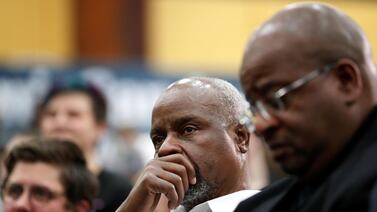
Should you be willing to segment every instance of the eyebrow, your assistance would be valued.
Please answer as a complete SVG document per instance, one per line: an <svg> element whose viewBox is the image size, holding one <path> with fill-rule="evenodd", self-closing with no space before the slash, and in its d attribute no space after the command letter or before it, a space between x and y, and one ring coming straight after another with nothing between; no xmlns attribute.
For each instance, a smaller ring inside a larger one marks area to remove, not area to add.
<svg viewBox="0 0 377 212"><path fill-rule="evenodd" d="M195 121L200 121L200 117L194 116L188 115L190 116L185 116L175 120L173 123L173 126L180 126L188 122Z"/></svg>
<svg viewBox="0 0 377 212"><path fill-rule="evenodd" d="M176 130L177 126L180 126L188 122L192 122L193 121L202 123L204 121L202 121L203 119L197 116L189 115L175 119L172 123L172 127L175 131ZM164 128L158 127L151 129L150 133L150 137L151 136L162 132Z"/></svg>

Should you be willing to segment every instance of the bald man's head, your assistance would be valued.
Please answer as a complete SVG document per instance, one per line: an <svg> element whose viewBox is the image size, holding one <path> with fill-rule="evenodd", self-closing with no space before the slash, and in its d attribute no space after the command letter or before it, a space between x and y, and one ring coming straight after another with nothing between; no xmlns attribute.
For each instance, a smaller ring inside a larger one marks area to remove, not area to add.
<svg viewBox="0 0 377 212"><path fill-rule="evenodd" d="M359 66L364 81L367 89L377 91L377 87L373 87L377 78L377 72L370 45L365 35L358 25L346 14L329 5L317 3L295 3L287 6L264 23L253 35L246 48L241 69L241 81L244 77L245 71L254 67L254 61L263 62L258 64L261 67L274 63L282 62L289 63L297 63L297 65L313 65L322 66L330 63L334 63L343 58L349 59ZM377 93L375 97L377 100Z"/></svg>
<svg viewBox="0 0 377 212"><path fill-rule="evenodd" d="M249 145L250 131L239 122L246 109L245 101L235 87L223 80L203 77L181 79L169 86L160 96L156 102L152 112L151 139L155 147L157 158L165 158L174 155L182 155L192 162L196 175L197 183L189 187L181 204L189 211L194 206L211 199L237 191L249 188L250 183L248 175L247 156Z"/></svg>
<svg viewBox="0 0 377 212"><path fill-rule="evenodd" d="M156 103L156 104L161 103L162 98L167 103L165 99L170 98L169 96L176 98L178 94L189 101L204 101L204 104L213 107L213 112L217 113L218 117L223 119L227 124L234 124L239 123L240 118L244 115L247 108L247 104L244 99L239 92L233 85L226 81L219 79L215 78L203 77L190 77L175 82L168 87L160 97Z"/></svg>

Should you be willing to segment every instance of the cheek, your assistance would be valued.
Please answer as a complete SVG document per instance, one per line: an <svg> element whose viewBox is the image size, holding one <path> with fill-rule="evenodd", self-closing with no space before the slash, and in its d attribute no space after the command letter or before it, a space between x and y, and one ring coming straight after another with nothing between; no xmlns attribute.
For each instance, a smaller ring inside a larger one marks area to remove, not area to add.
<svg viewBox="0 0 377 212"><path fill-rule="evenodd" d="M199 167L201 173L207 180L212 181L218 181L218 180L222 181L221 176L225 176L223 172L228 172L232 173L231 168L236 167L235 164L237 161L235 156L234 147L228 144L230 141L223 137L215 137L205 145L198 146L197 148L192 150L192 158Z"/></svg>
<svg viewBox="0 0 377 212"><path fill-rule="evenodd" d="M51 120L47 118L43 118L40 122L40 126L38 127L40 127L42 131L47 131L52 129L54 125L52 121Z"/></svg>
<svg viewBox="0 0 377 212"><path fill-rule="evenodd" d="M50 211L59 212L65 212L67 211L65 201L63 200L57 200L53 202L52 202L43 211L50 212Z"/></svg>
<svg viewBox="0 0 377 212"><path fill-rule="evenodd" d="M283 128L286 133L287 140L291 140L291 144L293 142L298 150L302 150L319 147L325 143L329 140L329 129L330 131L334 130L334 123L331 119L337 111L334 111L334 101L328 98L317 101L312 101L305 104L297 104L297 107L289 111L283 115L281 119Z"/></svg>

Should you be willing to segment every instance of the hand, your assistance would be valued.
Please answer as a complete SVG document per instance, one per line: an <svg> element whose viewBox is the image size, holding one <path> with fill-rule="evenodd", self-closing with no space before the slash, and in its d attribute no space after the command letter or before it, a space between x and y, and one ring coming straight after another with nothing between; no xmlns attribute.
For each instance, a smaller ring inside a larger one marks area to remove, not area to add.
<svg viewBox="0 0 377 212"><path fill-rule="evenodd" d="M185 193L188 189L190 184L196 184L195 170L194 167L187 157L181 154L173 154L156 158L150 161L145 167L137 181L128 197L117 210L117 212L128 211L153 211L157 205L162 193L168 198L168 206L170 210L178 206L183 199Z"/></svg>

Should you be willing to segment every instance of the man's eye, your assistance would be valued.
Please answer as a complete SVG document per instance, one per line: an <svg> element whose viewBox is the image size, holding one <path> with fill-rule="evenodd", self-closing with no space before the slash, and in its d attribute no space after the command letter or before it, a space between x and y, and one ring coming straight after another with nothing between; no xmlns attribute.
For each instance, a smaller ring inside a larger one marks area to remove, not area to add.
<svg viewBox="0 0 377 212"><path fill-rule="evenodd" d="M197 128L193 126L187 126L183 128L182 133L185 135L189 135L193 133L197 130Z"/></svg>
<svg viewBox="0 0 377 212"><path fill-rule="evenodd" d="M47 111L43 113L44 116L49 117L54 117L56 115L56 111Z"/></svg>
<svg viewBox="0 0 377 212"><path fill-rule="evenodd" d="M75 111L70 111L68 114L69 117L76 118L80 116L81 114L79 112Z"/></svg>
<svg viewBox="0 0 377 212"><path fill-rule="evenodd" d="M152 136L152 141L156 150L160 148L165 139L165 137L160 135L154 135L156 136Z"/></svg>
<svg viewBox="0 0 377 212"><path fill-rule="evenodd" d="M47 188L39 187L34 187L31 192L34 198L40 201L47 201L53 198L53 194L52 191L48 190Z"/></svg>
<svg viewBox="0 0 377 212"><path fill-rule="evenodd" d="M23 187L20 185L12 185L7 188L5 188L5 195L14 199L17 199L23 192Z"/></svg>

